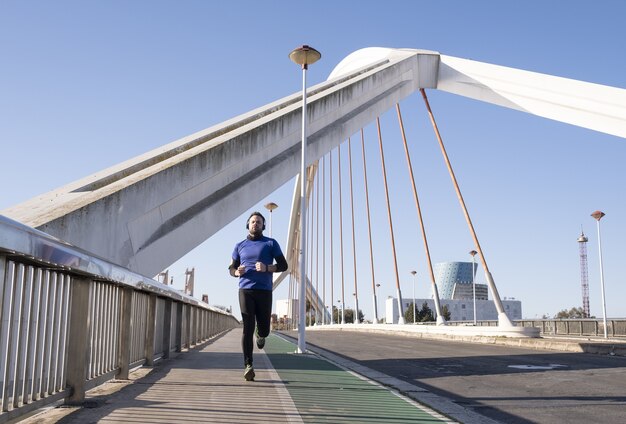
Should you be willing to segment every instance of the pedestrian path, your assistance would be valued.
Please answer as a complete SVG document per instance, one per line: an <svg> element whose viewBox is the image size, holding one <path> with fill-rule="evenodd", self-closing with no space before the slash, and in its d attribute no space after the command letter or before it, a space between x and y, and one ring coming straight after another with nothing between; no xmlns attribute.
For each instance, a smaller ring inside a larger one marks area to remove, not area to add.
<svg viewBox="0 0 626 424"><path fill-rule="evenodd" d="M57 408L27 419L26 423L151 423L326 423L424 423L454 422L410 399L403 397L376 383L366 380L314 354L294 354L295 345L278 335L269 335L264 351L255 350L254 356L256 376L255 381L248 382L243 379L243 359L240 346L241 330L236 328L200 348L186 352L175 358L159 363L146 375L127 383L106 383L124 387L114 393L103 395L101 389L88 394L87 407L76 409Z"/></svg>

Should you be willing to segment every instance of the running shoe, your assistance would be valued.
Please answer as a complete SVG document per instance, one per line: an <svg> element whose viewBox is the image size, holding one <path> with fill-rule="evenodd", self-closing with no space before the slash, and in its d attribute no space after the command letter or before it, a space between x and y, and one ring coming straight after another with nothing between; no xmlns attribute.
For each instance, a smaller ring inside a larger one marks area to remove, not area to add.
<svg viewBox="0 0 626 424"><path fill-rule="evenodd" d="M255 373L253 368L251 365L247 365L245 368L244 375L244 379L247 381L254 381Z"/></svg>

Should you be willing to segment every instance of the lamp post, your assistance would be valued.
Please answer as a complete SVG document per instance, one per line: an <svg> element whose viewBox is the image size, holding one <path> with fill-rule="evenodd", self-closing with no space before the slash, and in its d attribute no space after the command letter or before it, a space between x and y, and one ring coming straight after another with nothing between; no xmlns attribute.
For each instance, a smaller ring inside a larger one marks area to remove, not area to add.
<svg viewBox="0 0 626 424"><path fill-rule="evenodd" d="M416 275L417 272L414 270L410 272L413 276L413 322L415 325L416 321L416 314L415 295Z"/></svg>
<svg viewBox="0 0 626 424"><path fill-rule="evenodd" d="M321 58L320 52L313 48L307 45L303 45L292 51L289 55L290 60L301 66L302 72L302 126L301 149L300 190L300 244L299 257L300 273L299 306L298 341L296 353L305 353L306 349L305 332L305 309L306 259L305 250L306 242L305 238L306 224L306 172L307 164L306 160L307 140L307 114L306 91L306 72L309 65L314 63Z"/></svg>
<svg viewBox="0 0 626 424"><path fill-rule="evenodd" d="M272 202L265 204L265 208L269 210L270 216L270 224L269 231L270 239L272 236L272 214L273 210L277 208L278 206L276 203Z"/></svg>
<svg viewBox="0 0 626 424"><path fill-rule="evenodd" d="M337 300L339 307L338 305L337 311L338 309L338 315L337 320L338 324L340 322L339 318L342 317L343 317L343 310L342 306L341 299L339 299ZM344 323L346 322L342 322L340 323Z"/></svg>
<svg viewBox="0 0 626 424"><path fill-rule="evenodd" d="M606 215L601 211L597 210L590 215L597 221L598 242L599 250L600 272L601 285L602 305L603 314L604 334L604 339L608 338L607 325L606 311L605 292L605 288L603 272L603 264L601 244L600 219Z"/></svg>
<svg viewBox="0 0 626 424"><path fill-rule="evenodd" d="M478 252L474 250L472 250L468 253L472 256L472 275L473 297L473 316L474 326L478 325L477 324L477 320L476 315L477 317L476 308L476 300L475 279L475 256Z"/></svg>

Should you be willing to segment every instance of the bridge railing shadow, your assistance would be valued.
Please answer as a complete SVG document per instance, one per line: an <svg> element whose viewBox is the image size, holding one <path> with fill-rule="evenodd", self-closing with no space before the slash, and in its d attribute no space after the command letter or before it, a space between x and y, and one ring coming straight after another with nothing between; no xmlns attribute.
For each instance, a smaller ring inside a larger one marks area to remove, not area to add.
<svg viewBox="0 0 626 424"><path fill-rule="evenodd" d="M0 216L0 423L20 417L47 404L63 399L70 405L84 402L86 391L114 378L128 379L129 370L140 365L150 365L159 358L168 358L171 353L191 348L224 331L238 326L239 322L232 314L208 305L156 281L109 262L42 232Z"/></svg>

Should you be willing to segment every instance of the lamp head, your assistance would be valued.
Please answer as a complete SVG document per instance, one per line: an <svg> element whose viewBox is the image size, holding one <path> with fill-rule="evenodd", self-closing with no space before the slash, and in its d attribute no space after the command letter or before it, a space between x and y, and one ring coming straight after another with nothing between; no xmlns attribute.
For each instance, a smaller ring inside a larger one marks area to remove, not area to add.
<svg viewBox="0 0 626 424"><path fill-rule="evenodd" d="M600 221L601 218L605 216L605 215L606 214L601 211L598 210L594 212L590 215L598 221Z"/></svg>
<svg viewBox="0 0 626 424"><path fill-rule="evenodd" d="M276 203L272 202L271 202L263 206L270 211L270 213L279 206Z"/></svg>
<svg viewBox="0 0 626 424"><path fill-rule="evenodd" d="M295 49L289 54L289 58L295 63L302 66L303 69L308 69L308 65L313 64L321 58L321 53L315 49L307 45L303 45Z"/></svg>

